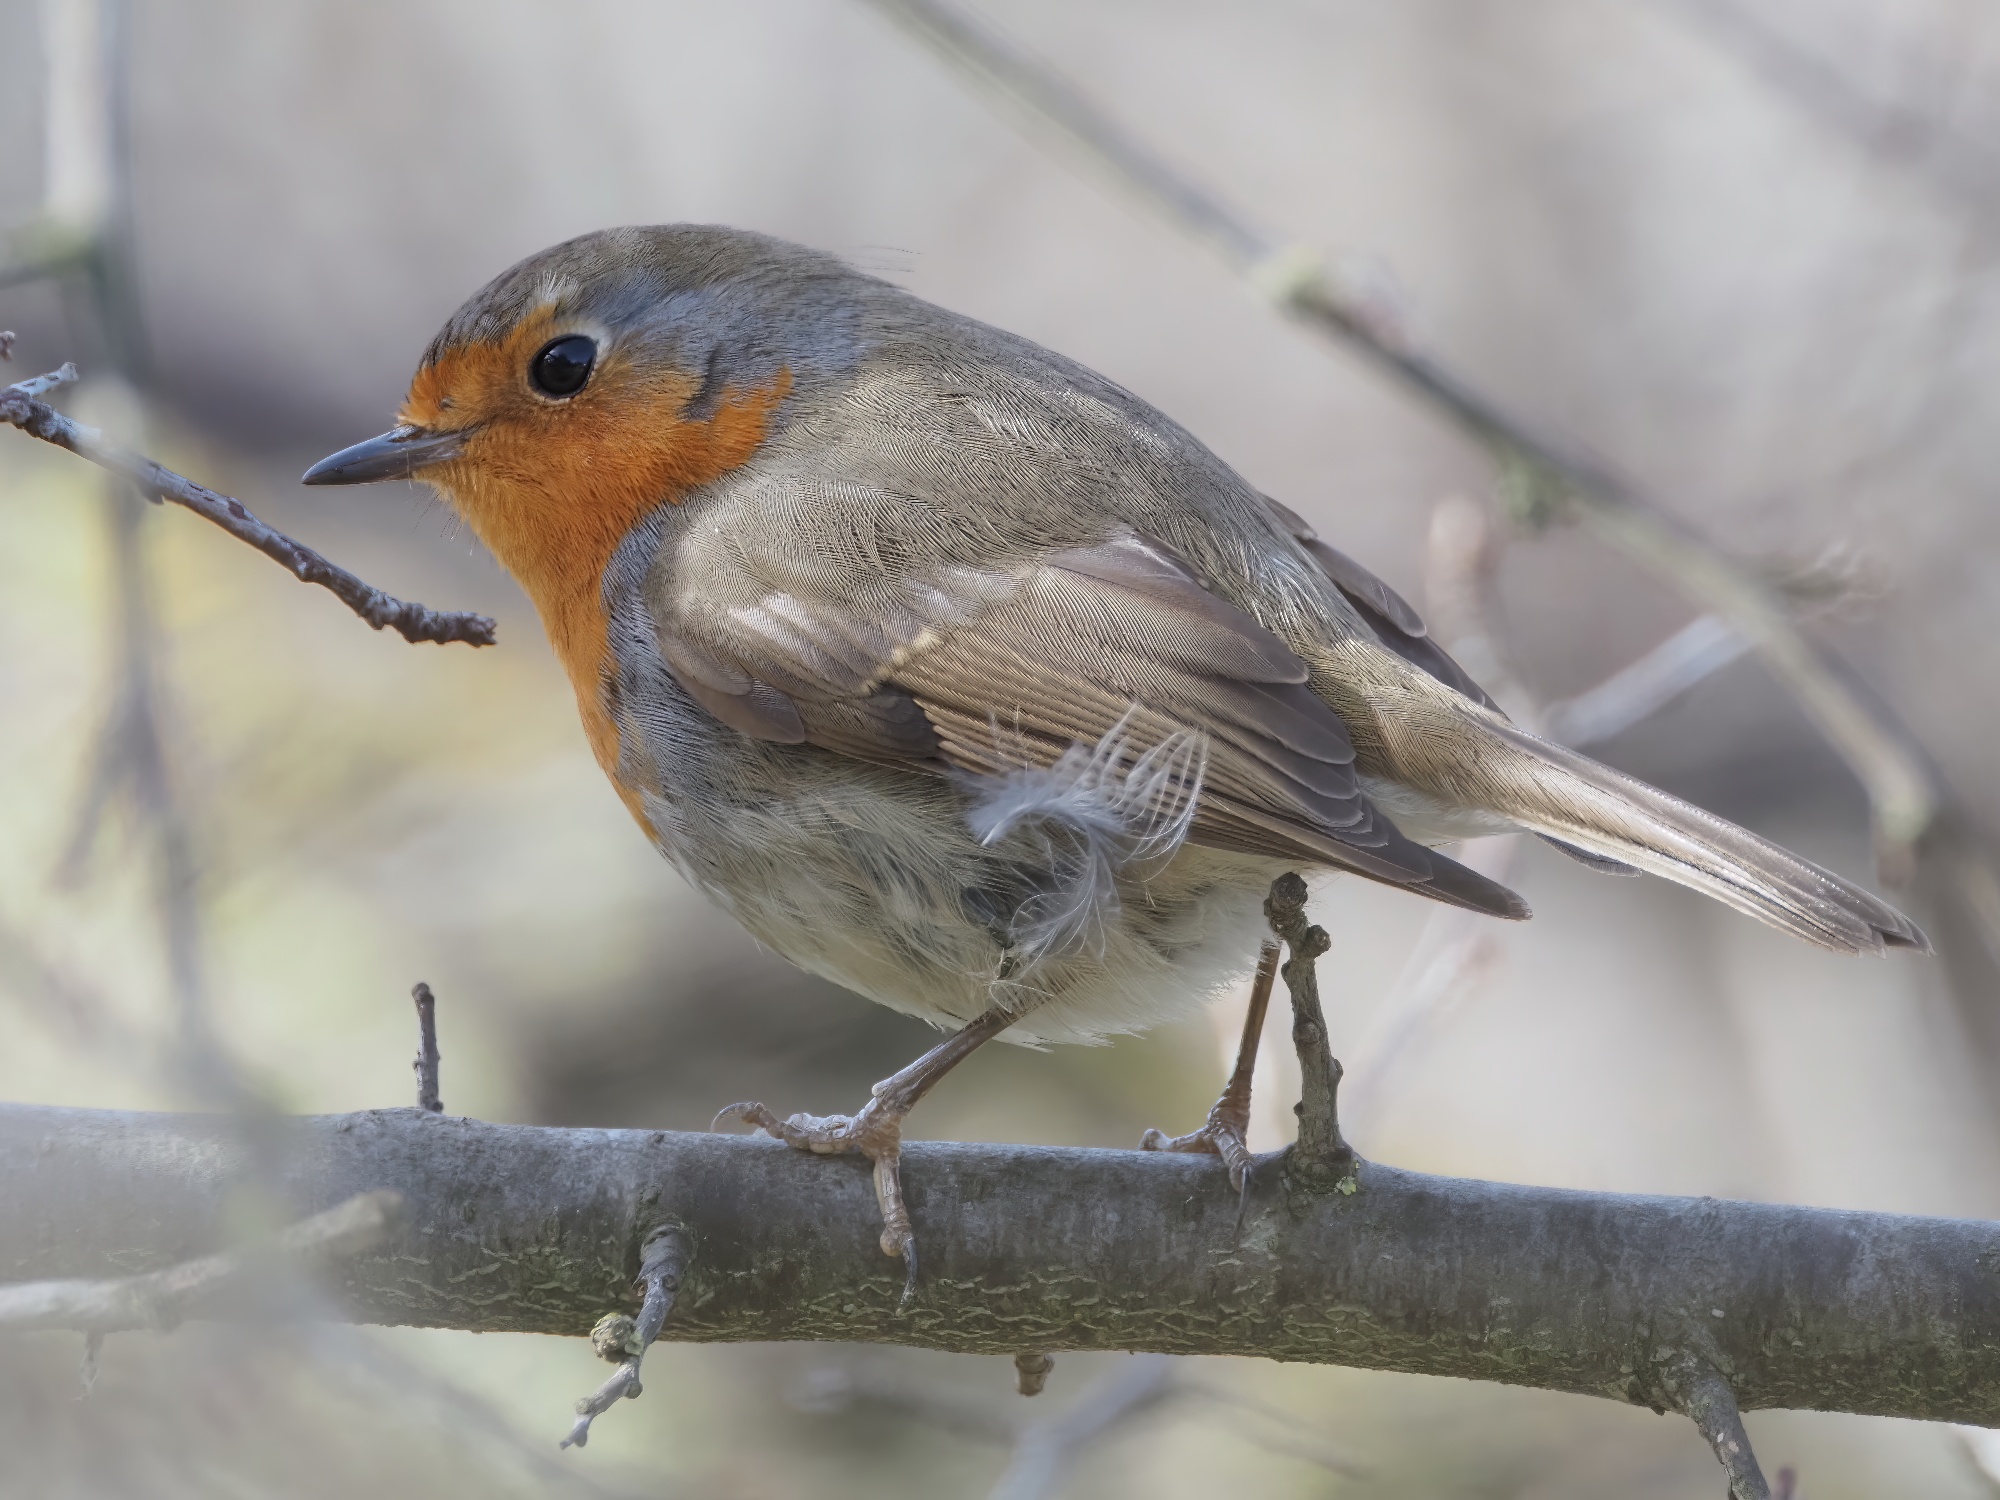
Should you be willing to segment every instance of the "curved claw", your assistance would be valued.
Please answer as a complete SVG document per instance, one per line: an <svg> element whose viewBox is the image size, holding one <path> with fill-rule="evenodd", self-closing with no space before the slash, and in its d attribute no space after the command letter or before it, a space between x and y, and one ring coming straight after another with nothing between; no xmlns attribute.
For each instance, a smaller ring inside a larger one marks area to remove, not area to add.
<svg viewBox="0 0 2000 1500"><path fill-rule="evenodd" d="M1238 1191L1238 1208L1235 1227L1236 1236L1240 1239L1247 1212L1248 1199L1250 1194L1255 1166L1255 1158L1246 1158L1241 1167L1240 1174L1232 1168L1232 1175L1241 1177L1236 1184Z"/></svg>
<svg viewBox="0 0 2000 1500"><path fill-rule="evenodd" d="M747 1101L730 1104L718 1111L711 1120L708 1130L713 1133L727 1118L734 1117L743 1122L771 1132L777 1122L775 1117L766 1106L759 1102Z"/></svg>
<svg viewBox="0 0 2000 1500"><path fill-rule="evenodd" d="M905 1285L898 1304L898 1312L906 1310L914 1299L918 1280L918 1256L916 1239L913 1234L905 1238L902 1248L902 1254L906 1267Z"/></svg>

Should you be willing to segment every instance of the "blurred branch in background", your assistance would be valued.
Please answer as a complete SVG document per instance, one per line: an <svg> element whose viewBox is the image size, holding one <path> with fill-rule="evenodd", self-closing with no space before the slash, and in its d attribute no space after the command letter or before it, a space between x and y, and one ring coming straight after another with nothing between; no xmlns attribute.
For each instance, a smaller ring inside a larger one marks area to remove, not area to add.
<svg viewBox="0 0 2000 1500"><path fill-rule="evenodd" d="M289 1299L283 1289L305 1268L366 1252L382 1242L404 1210L399 1194L378 1191L359 1194L282 1231L267 1243L202 1257L159 1271L109 1280L57 1280L0 1285L0 1330L21 1331L40 1329L83 1330L93 1335L138 1329L167 1330L192 1317L254 1317L256 1309L282 1310Z"/></svg>
<svg viewBox="0 0 2000 1500"><path fill-rule="evenodd" d="M1432 511L1425 560L1426 605L1435 639L1494 696L1515 723L1577 749L1605 741L1639 724L1750 650L1743 637L1711 613L1701 615L1586 692L1544 706L1528 691L1511 650L1497 597L1497 573L1505 542L1487 508L1463 497L1448 497ZM1371 1031L1354 1051L1348 1106L1357 1119L1377 1120L1410 1061L1436 1040L1497 974L1513 931L1456 908L1432 911ZM1475 839L1461 849L1460 860L1503 885L1513 882L1527 839L1517 834ZM1800 603L1837 603L1853 589L1848 569L1829 565L1777 583ZM2000 902L1996 902L1994 931L2000 932Z"/></svg>
<svg viewBox="0 0 2000 1500"><path fill-rule="evenodd" d="M1711 613L1698 616L1625 667L1584 692L1546 705L1540 730L1550 738L1578 749L1608 741L1644 721L1666 704L1749 652L1749 645L1730 627Z"/></svg>
<svg viewBox="0 0 2000 1500"><path fill-rule="evenodd" d="M1947 963L1961 1007L1990 1051L2000 1048L2000 901L1990 907L1976 892L2000 890L1983 837L1945 788L1933 764L1909 730L1801 632L1782 592L1753 568L1729 557L1629 482L1513 416L1463 376L1412 345L1381 298L1342 283L1314 254L1284 247L1104 113L1075 88L999 33L939 0L867 0L870 4L983 88L1175 229L1208 247L1253 289L1314 332L1355 352L1492 452L1502 502L1515 521L1534 527L1569 518L1662 577L1748 642L1851 769L1869 796L1878 860L1893 883L1912 882L1948 944Z"/></svg>
<svg viewBox="0 0 2000 1500"><path fill-rule="evenodd" d="M1319 1440L1300 1417L1224 1385L1197 1378L1169 1355L1135 1355L1053 1414L1025 1415L1020 1408L951 1398L861 1365L828 1367L806 1374L787 1394L798 1411L832 1417L867 1408L966 1437L1007 1446L1010 1462L989 1493L989 1500L1042 1500L1062 1489L1079 1462L1172 1402L1232 1418L1250 1417L1260 1428L1232 1419L1227 1429L1246 1442L1295 1457L1342 1477L1359 1477L1366 1472Z"/></svg>
<svg viewBox="0 0 2000 1500"><path fill-rule="evenodd" d="M108 815L122 805L150 855L149 883L175 1016L176 1044L161 1061L198 1099L242 1107L252 1098L212 1023L196 838L177 777L154 575L146 548L150 503L171 499L339 597L374 627L393 626L409 640L492 642L494 623L482 616L441 613L388 596L262 522L238 502L194 484L151 460L107 444L97 432L54 410L40 398L77 377L73 365L61 370L0 388L0 419L105 469L114 653L108 706L90 752L72 828L56 870L57 885L74 890L88 878ZM47 277L61 288L73 328L96 340L107 373L88 394L125 424L144 428L139 391L152 366L138 297L132 226L129 111L129 0L42 0L41 15L45 60L44 185L40 217L16 238L15 263L0 276L0 285Z"/></svg>
<svg viewBox="0 0 2000 1500"><path fill-rule="evenodd" d="M111 660L109 699L90 748L71 826L53 876L57 887L76 890L92 875L106 825L122 809L146 859L146 885L172 1001L170 1038L148 1037L95 988L50 959L31 935L0 919L0 978L56 1031L87 1047L93 1056L231 1111L240 1159L230 1177L250 1194L234 1205L239 1229L256 1220L273 1183L269 1103L244 1074L215 1026L208 976L199 842L177 771L177 737L147 524L160 500L183 505L336 596L377 629L391 625L407 639L491 644L495 625L483 616L437 612L390 597L261 522L242 505L110 443L40 399L76 374L65 370L0 389L0 418L105 469ZM14 236L0 265L0 288L47 280L60 294L71 336L90 347L102 373L83 394L130 431L146 429L142 392L153 372L140 302L132 220L129 0L41 0L45 84L43 193L39 216ZM269 1282L275 1256L291 1289L310 1298L300 1265L351 1254L381 1238L394 1218L390 1195L370 1194L279 1234L144 1278L7 1289L0 1319L18 1325L35 1310L65 1326L89 1326L85 1384L92 1379L103 1331L208 1314L217 1302ZM462 1430L475 1402L438 1376L399 1369L396 1385L429 1398ZM0 334L0 359L11 359L13 336ZM488 1414L486 1438L502 1426Z"/></svg>
<svg viewBox="0 0 2000 1500"><path fill-rule="evenodd" d="M1924 106L1866 91L1832 61L1792 35L1763 8L1743 0L1655 0L1692 23L1750 67L1769 87L1794 103L1822 127L1881 164L1918 179L1968 219L1981 238L1991 238L2000 223L2000 147L1965 131L1951 117L1945 87L1929 88Z"/></svg>
<svg viewBox="0 0 2000 1500"><path fill-rule="evenodd" d="M202 1100L244 1109L252 1097L212 1026L205 970L203 922L194 841L172 764L154 585L143 533L146 509L124 482L104 486L112 580L113 686L56 880L73 889L85 876L107 813L120 802L129 810L140 840L151 842L149 882L174 1012L175 1044L163 1059L170 1074ZM42 0L41 13L45 65L44 178L41 218L21 236L33 248L29 267L58 281L74 324L97 336L109 376L98 394L100 405L139 421L135 389L149 374L150 361L137 296L133 242L129 115L130 0ZM0 390L0 419L45 436L59 419L38 398L76 376L67 364L55 374Z"/></svg>
<svg viewBox="0 0 2000 1500"><path fill-rule="evenodd" d="M140 1077L156 1077L163 1071L158 1047L137 1035L95 985L89 984L50 957L12 921L0 913L0 984L53 1034L83 1050L96 1061L109 1062Z"/></svg>

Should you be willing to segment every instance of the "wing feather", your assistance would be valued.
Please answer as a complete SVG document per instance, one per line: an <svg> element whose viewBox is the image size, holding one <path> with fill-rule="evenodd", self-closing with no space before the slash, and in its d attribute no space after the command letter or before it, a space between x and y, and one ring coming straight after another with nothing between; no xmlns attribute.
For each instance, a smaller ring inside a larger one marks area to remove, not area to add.
<svg viewBox="0 0 2000 1500"><path fill-rule="evenodd" d="M1245 611L1209 591L1177 557L1146 539L1129 534L996 571L953 570L911 581L892 607L837 597L795 581L750 602L694 615L660 608L662 657L698 703L746 735L924 771L996 774L1054 764L1072 745L1121 742L1128 758L1194 731L1207 747L1200 793L1189 836L1192 842L1347 869L1450 902L1506 916L1526 915L1517 896L1405 838L1359 789L1352 745L1340 716L1309 689L1307 664Z"/></svg>
<svg viewBox="0 0 2000 1500"><path fill-rule="evenodd" d="M1420 615L1402 596L1354 559L1323 541L1310 525L1288 507L1266 496L1265 502L1324 573L1363 616L1382 645L1450 688L1494 711L1500 711L1493 699L1430 635Z"/></svg>

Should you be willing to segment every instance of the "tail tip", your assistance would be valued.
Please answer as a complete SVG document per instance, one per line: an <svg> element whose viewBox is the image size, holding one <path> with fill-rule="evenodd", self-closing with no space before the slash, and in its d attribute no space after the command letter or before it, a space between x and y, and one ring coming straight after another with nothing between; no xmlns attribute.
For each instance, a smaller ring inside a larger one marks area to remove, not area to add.
<svg viewBox="0 0 2000 1500"><path fill-rule="evenodd" d="M1925 956L1934 956L1935 949L1927 935L1915 922L1905 917L1898 926L1880 931L1881 946L1884 953L1890 950L1901 949Z"/></svg>

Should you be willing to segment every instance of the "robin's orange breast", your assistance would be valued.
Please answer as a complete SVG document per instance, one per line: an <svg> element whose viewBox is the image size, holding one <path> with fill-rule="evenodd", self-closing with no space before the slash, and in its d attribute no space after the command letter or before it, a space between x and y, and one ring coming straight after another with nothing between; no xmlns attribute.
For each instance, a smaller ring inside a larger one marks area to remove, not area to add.
<svg viewBox="0 0 2000 1500"><path fill-rule="evenodd" d="M610 648L600 580L615 550L647 514L745 463L763 443L773 413L792 388L788 370L763 387L725 387L706 416L687 415L701 381L682 369L641 365L611 350L583 393L557 404L528 392L523 373L534 353L560 330L553 309L544 309L523 320L503 339L460 345L418 372L399 417L405 423L432 430L474 426L459 458L426 473L529 595L573 684L588 740L601 766L617 781L618 732L605 700ZM620 794L643 825L636 792L620 784Z"/></svg>

